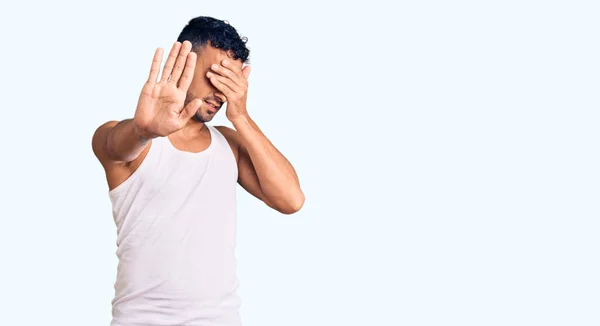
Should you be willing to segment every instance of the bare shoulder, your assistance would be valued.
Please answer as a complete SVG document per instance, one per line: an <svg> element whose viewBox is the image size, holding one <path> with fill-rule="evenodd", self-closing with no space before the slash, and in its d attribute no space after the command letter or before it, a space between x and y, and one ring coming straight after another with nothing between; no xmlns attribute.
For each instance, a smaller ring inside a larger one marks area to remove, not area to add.
<svg viewBox="0 0 600 326"><path fill-rule="evenodd" d="M92 145L93 153L103 166L111 161L107 151L106 144L107 138L109 133L120 121L108 121L99 126L95 131L92 138Z"/></svg>
<svg viewBox="0 0 600 326"><path fill-rule="evenodd" d="M225 126L214 126L214 128L215 128L219 131L227 138L233 137L237 137L237 131L229 127Z"/></svg>
<svg viewBox="0 0 600 326"><path fill-rule="evenodd" d="M99 126L94 133L92 140L92 147L95 155L103 167L105 171L109 189L113 189L122 183L134 173L141 164L147 155L151 146L151 139L136 159L130 162L114 161L110 156L107 149L107 144L108 136L111 130L120 123L128 120L124 120L122 121L109 121Z"/></svg>
<svg viewBox="0 0 600 326"><path fill-rule="evenodd" d="M239 137L237 131L229 127L225 126L215 126L216 129L231 143L231 142L235 143L239 143Z"/></svg>
<svg viewBox="0 0 600 326"><path fill-rule="evenodd" d="M236 130L226 126L214 126L227 140L236 158L236 160L238 159L239 147L240 145L239 136Z"/></svg>

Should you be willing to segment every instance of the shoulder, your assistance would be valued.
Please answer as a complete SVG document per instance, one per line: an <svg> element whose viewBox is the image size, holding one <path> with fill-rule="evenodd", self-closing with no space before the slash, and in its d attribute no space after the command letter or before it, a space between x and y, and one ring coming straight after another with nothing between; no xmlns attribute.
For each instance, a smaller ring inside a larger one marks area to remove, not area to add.
<svg viewBox="0 0 600 326"><path fill-rule="evenodd" d="M92 146L93 152L98 160L102 163L103 166L110 162L110 158L108 154L106 145L109 132L120 122L118 121L109 121L102 124L96 128L92 137Z"/></svg>
<svg viewBox="0 0 600 326"><path fill-rule="evenodd" d="M237 137L237 131L229 127L225 126L214 126L214 128L218 130L221 133L227 138L230 137L234 138Z"/></svg>
<svg viewBox="0 0 600 326"><path fill-rule="evenodd" d="M233 143L237 146L239 146L239 136L236 130L226 126L214 126L214 128L218 130L227 140L228 142Z"/></svg>
<svg viewBox="0 0 600 326"><path fill-rule="evenodd" d="M125 119L127 120L116 121L116 120L105 122L96 129L92 137L92 148L95 156L106 170L113 167L121 167L123 166L128 168L133 165L136 165L136 161L141 162L149 151L152 140L149 140L148 143L136 159L130 162L127 162L116 160L110 155L110 150L108 145L110 132L117 126L132 119Z"/></svg>
<svg viewBox="0 0 600 326"><path fill-rule="evenodd" d="M214 126L214 128L220 132L222 134L229 144L237 160L239 151L240 143L240 139L238 134L237 131L229 127L225 126Z"/></svg>

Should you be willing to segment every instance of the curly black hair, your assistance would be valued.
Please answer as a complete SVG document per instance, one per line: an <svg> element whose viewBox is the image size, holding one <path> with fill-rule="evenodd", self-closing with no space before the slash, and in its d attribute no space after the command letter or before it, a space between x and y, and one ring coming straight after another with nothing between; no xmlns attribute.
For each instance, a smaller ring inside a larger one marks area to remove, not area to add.
<svg viewBox="0 0 600 326"><path fill-rule="evenodd" d="M234 60L240 60L244 63L248 63L249 54L249 50L246 46L247 38L239 35L235 28L225 21L205 16L200 16L190 20L188 24L182 30L177 40L178 42L191 41L193 49L200 49L209 43L213 47L232 53L231 54Z"/></svg>

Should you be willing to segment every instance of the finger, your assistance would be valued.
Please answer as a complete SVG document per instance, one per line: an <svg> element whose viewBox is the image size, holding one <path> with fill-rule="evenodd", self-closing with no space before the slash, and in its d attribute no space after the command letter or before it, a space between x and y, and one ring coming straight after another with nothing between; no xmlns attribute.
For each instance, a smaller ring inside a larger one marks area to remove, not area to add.
<svg viewBox="0 0 600 326"><path fill-rule="evenodd" d="M221 65L216 64L212 64L214 65L211 65L211 70L217 73L217 74L230 79L236 84L241 86L243 84L238 75L233 71L228 68Z"/></svg>
<svg viewBox="0 0 600 326"><path fill-rule="evenodd" d="M187 91L190 85L194 75L197 56L195 52L190 52L187 58L185 67L180 80L179 83L179 88L182 90Z"/></svg>
<svg viewBox="0 0 600 326"><path fill-rule="evenodd" d="M227 59L223 59L221 63L223 67L225 67L233 71L236 75L241 76L242 76L242 67L235 63L237 61L232 61Z"/></svg>
<svg viewBox="0 0 600 326"><path fill-rule="evenodd" d="M161 82L166 82L171 74L171 73L181 46L181 42L175 42L170 52L166 62L165 63L162 74L161 78Z"/></svg>
<svg viewBox="0 0 600 326"><path fill-rule="evenodd" d="M234 89L237 89L236 85L229 79L225 77L209 72L208 71L207 76L213 85L219 90L227 97L229 97L235 93Z"/></svg>
<svg viewBox="0 0 600 326"><path fill-rule="evenodd" d="M148 79L148 83L156 83L160 69L160 65L162 60L163 50L162 48L157 48L154 55Z"/></svg>
<svg viewBox="0 0 600 326"><path fill-rule="evenodd" d="M251 67L249 66L245 66L242 70L243 75L246 81L247 80L248 80L251 70Z"/></svg>
<svg viewBox="0 0 600 326"><path fill-rule="evenodd" d="M241 65L237 64L237 61L233 61L226 59L225 58L222 62L223 67L225 67L230 70L233 71L240 80L241 81L245 81L245 79L243 73L243 64Z"/></svg>
<svg viewBox="0 0 600 326"><path fill-rule="evenodd" d="M184 109L180 112L179 117L180 121L184 123L191 119L198 110L202 104L202 100L198 99L194 99L194 100L187 104Z"/></svg>
<svg viewBox="0 0 600 326"><path fill-rule="evenodd" d="M184 41L179 52L173 71L169 80L173 83L177 84L178 81L182 74L183 69L185 66L187 57L191 49L191 43L188 41Z"/></svg>

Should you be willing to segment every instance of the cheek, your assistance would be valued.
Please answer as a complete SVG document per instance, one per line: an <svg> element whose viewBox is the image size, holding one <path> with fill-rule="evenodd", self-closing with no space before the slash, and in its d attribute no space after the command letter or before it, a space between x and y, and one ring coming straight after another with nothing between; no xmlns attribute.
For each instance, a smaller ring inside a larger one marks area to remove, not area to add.
<svg viewBox="0 0 600 326"><path fill-rule="evenodd" d="M195 75L193 80L191 84L190 85L189 91L193 93L194 94L200 95L201 94L205 94L209 92L213 89L213 86L209 79L204 75Z"/></svg>

